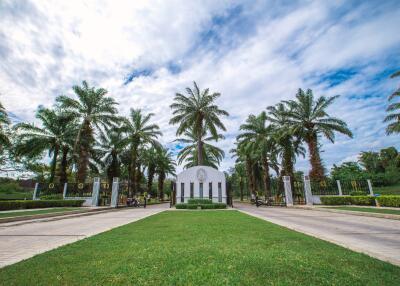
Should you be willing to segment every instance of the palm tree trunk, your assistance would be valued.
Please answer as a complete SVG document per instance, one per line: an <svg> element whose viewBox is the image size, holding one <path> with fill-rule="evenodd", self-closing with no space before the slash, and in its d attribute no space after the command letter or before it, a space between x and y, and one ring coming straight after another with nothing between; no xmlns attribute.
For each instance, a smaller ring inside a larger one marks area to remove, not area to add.
<svg viewBox="0 0 400 286"><path fill-rule="evenodd" d="M201 140L201 136L198 140L198 144L197 142L198 148L197 146L198 150L198 165L203 165L203 142Z"/></svg>
<svg viewBox="0 0 400 286"><path fill-rule="evenodd" d="M264 172L264 183L265 197L267 198L271 196L270 187L270 178L269 169L269 165L267 157L264 157L262 161Z"/></svg>
<svg viewBox="0 0 400 286"><path fill-rule="evenodd" d="M164 196L163 187L164 185L165 175L164 173L160 173L158 177L158 189L159 199L162 200L163 200Z"/></svg>
<svg viewBox="0 0 400 286"><path fill-rule="evenodd" d="M67 162L69 149L66 145L62 149L62 158L60 166L60 182L62 186L67 182L67 174L68 160Z"/></svg>
<svg viewBox="0 0 400 286"><path fill-rule="evenodd" d="M136 172L137 151L137 147L135 146L134 146L132 148L132 153L131 170L131 183L130 181L131 188L131 192L132 194L136 194L137 191L136 186L136 181L137 177Z"/></svg>
<svg viewBox="0 0 400 286"><path fill-rule="evenodd" d="M293 162L292 158L292 154L290 148L291 147L285 147L283 151L282 165L283 167L283 175L286 176L290 176L292 179L293 181L294 173Z"/></svg>
<svg viewBox="0 0 400 286"><path fill-rule="evenodd" d="M310 157L311 170L309 174L310 178L318 180L320 180L324 178L324 170L319 153L317 138L315 134L311 136L310 136L307 141Z"/></svg>
<svg viewBox="0 0 400 286"><path fill-rule="evenodd" d="M79 147L78 164L77 179L78 183L84 183L86 179L88 166L89 162L89 151L91 144L93 141L93 131L91 127L90 122L89 120L85 119L83 123L82 130L80 138Z"/></svg>
<svg viewBox="0 0 400 286"><path fill-rule="evenodd" d="M148 167L148 173L147 188L147 192L150 193L152 188L153 180L154 178L155 168L153 164L150 164Z"/></svg>
<svg viewBox="0 0 400 286"><path fill-rule="evenodd" d="M54 180L55 174L56 169L57 159L59 151L59 147L57 144L54 149L53 159L51 165L51 169L49 181L51 184Z"/></svg>
<svg viewBox="0 0 400 286"><path fill-rule="evenodd" d="M240 196L240 200L243 201L243 190L244 188L243 179L241 176L239 179Z"/></svg>
<svg viewBox="0 0 400 286"><path fill-rule="evenodd" d="M253 193L255 196L255 188L254 173L252 164L251 160L246 159L246 171L249 179L248 180L248 186L252 195Z"/></svg>

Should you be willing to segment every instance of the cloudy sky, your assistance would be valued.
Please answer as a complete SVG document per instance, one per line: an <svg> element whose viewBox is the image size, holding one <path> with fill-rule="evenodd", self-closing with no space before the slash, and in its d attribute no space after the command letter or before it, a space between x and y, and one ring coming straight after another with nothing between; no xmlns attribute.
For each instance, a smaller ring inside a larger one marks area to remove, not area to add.
<svg viewBox="0 0 400 286"><path fill-rule="evenodd" d="M400 1L184 1L118 1L58 1L0 0L0 100L16 121L34 121L34 112L39 105L51 106L56 96L63 94L72 95L71 87L86 79L91 85L104 87L119 103L119 111L126 115L131 107L155 113L154 119L160 126L164 134L161 141L171 148L176 148L174 143L176 126L167 125L171 114L169 107L176 92L181 92L195 80L201 88L208 87L223 94L217 103L231 115L223 121L227 125L226 139L218 144L227 152L232 146L240 125L250 113L256 114L283 99L292 99L298 88L311 88L316 95L342 95L330 109L330 113L347 121L355 135L353 140L338 135L335 145L322 140L325 166L330 168L332 164L355 159L360 150L375 150L389 146L400 147L398 136L385 136L383 120L388 95L399 84L398 80L389 79L389 75L400 67ZM303 171L308 169L307 159L299 159L296 166ZM225 170L234 163L228 154L221 166Z"/></svg>

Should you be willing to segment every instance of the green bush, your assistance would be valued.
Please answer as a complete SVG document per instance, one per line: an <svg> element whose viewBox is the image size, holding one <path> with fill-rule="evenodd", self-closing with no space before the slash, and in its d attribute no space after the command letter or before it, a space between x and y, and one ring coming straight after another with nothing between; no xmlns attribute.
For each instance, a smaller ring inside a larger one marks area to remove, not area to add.
<svg viewBox="0 0 400 286"><path fill-rule="evenodd" d="M195 204L187 204L187 209L197 209L199 205Z"/></svg>
<svg viewBox="0 0 400 286"><path fill-rule="evenodd" d="M215 209L224 209L228 206L224 203L215 203L213 204Z"/></svg>
<svg viewBox="0 0 400 286"><path fill-rule="evenodd" d="M351 193L350 191L350 196L363 196L366 194L362 191L352 191Z"/></svg>
<svg viewBox="0 0 400 286"><path fill-rule="evenodd" d="M187 204L185 203L179 203L175 205L176 209L187 209Z"/></svg>
<svg viewBox="0 0 400 286"><path fill-rule="evenodd" d="M213 204L200 204L201 209L214 209L215 207L215 205Z"/></svg>
<svg viewBox="0 0 400 286"><path fill-rule="evenodd" d="M320 199L322 204L327 205L347 205L351 204L351 201L349 196L321 196Z"/></svg>
<svg viewBox="0 0 400 286"><path fill-rule="evenodd" d="M374 206L375 204L375 197L371 196L367 196L363 195L365 196L351 196L351 204L356 205L361 205Z"/></svg>
<svg viewBox="0 0 400 286"><path fill-rule="evenodd" d="M400 196L398 195L389 195L385 196L380 196L376 197L376 199L378 202L380 206L387 207L400 207Z"/></svg>
<svg viewBox="0 0 400 286"><path fill-rule="evenodd" d="M13 201L0 201L0 210L4 210L25 209L41 208L60 207L81 207L84 202L84 200L17 200Z"/></svg>
<svg viewBox="0 0 400 286"><path fill-rule="evenodd" d="M188 202L188 204L212 204L212 200L208 199L189 199Z"/></svg>
<svg viewBox="0 0 400 286"><path fill-rule="evenodd" d="M17 182L5 182L0 184L0 193L13 194L11 193L18 192L25 192L26 190L20 186L19 185Z"/></svg>
<svg viewBox="0 0 400 286"><path fill-rule="evenodd" d="M61 200L63 199L63 195L61 194L52 194L50 195L46 195L40 196L40 199L43 200Z"/></svg>

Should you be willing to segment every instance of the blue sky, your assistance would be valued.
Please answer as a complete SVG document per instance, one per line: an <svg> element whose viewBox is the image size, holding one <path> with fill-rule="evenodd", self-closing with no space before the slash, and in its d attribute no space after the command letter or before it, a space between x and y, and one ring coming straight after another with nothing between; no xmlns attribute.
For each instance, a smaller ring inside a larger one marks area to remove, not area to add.
<svg viewBox="0 0 400 286"><path fill-rule="evenodd" d="M0 100L17 120L34 121L34 112L39 105L52 106L55 97L61 94L72 95L71 86L86 80L93 85L105 87L120 104L119 111L126 115L131 107L155 113L154 119L160 126L164 134L161 141L170 147L174 146L176 126L167 125L171 114L169 107L176 92L181 92L195 80L202 87L223 93L218 104L232 115L224 120L227 127L226 139L218 143L226 152L231 149L240 125L250 113L255 114L283 99L292 99L298 88L312 88L315 95L342 95L330 109L330 113L347 121L355 136L351 139L338 135L335 145L323 140L323 160L328 169L335 163L356 159L361 150L376 150L389 146L400 147L398 136L385 136L383 120L388 96L399 84L398 80L389 79L389 75L400 67L400 1L136 1L40 1L16 0L0 2ZM297 169L308 170L307 159L298 158ZM221 167L225 170L234 163L228 154Z"/></svg>

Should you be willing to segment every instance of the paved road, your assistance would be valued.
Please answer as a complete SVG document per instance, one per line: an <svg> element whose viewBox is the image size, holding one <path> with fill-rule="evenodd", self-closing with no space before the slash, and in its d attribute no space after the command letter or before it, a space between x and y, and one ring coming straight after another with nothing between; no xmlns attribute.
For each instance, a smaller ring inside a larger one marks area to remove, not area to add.
<svg viewBox="0 0 400 286"><path fill-rule="evenodd" d="M149 206L145 209L142 208L138 209L134 208L124 209L87 216L83 216L51 221L40 221L23 224L0 224L0 267L15 263L22 260L55 248L111 229L143 218L163 211L169 208L169 204L155 205Z"/></svg>
<svg viewBox="0 0 400 286"><path fill-rule="evenodd" d="M400 266L400 221L382 218L368 217L337 213L289 208L269 207L262 207L258 208L248 204L242 204L236 203L235 207L243 211L271 222L301 232L335 243L345 247L392 263Z"/></svg>

